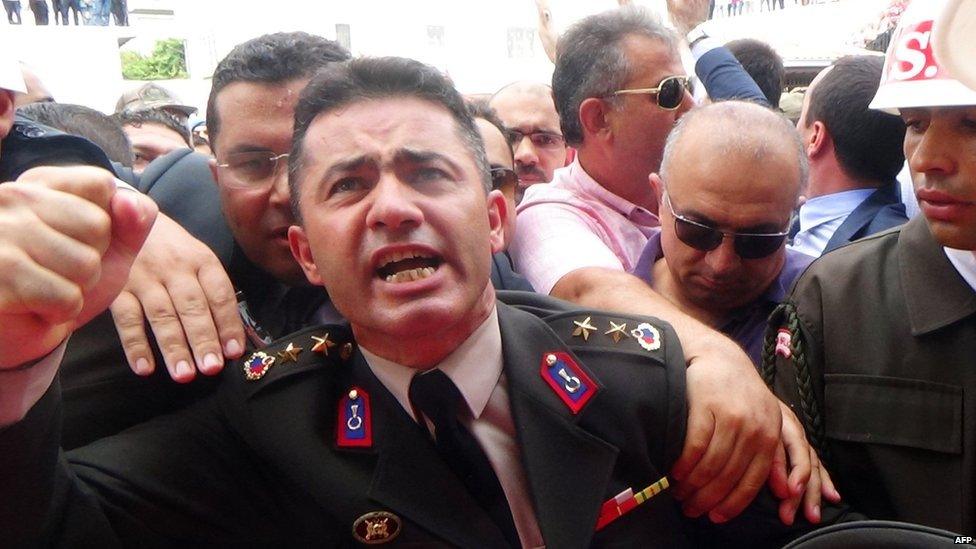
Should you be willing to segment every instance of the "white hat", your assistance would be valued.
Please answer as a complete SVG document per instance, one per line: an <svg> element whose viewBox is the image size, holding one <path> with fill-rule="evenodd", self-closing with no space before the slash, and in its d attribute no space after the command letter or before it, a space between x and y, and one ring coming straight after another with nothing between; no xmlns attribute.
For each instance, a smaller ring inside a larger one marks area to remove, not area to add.
<svg viewBox="0 0 976 549"><path fill-rule="evenodd" d="M933 25L949 0L915 0L905 10L893 35L886 57L885 65L879 89L871 104L871 108L898 114L898 109L906 107L948 106L961 106L976 105L976 91L967 87L950 75L949 70L938 62L933 52ZM965 49L960 55L971 53L972 49Z"/></svg>
<svg viewBox="0 0 976 549"><path fill-rule="evenodd" d="M973 63L972 55L976 50L976 0L948 0L941 13L936 19L933 31L933 46L935 55L940 64L948 69L953 76L972 89L976 89L976 63Z"/></svg>
<svg viewBox="0 0 976 549"><path fill-rule="evenodd" d="M0 50L0 89L6 89L15 92L26 93L26 88L20 65L16 60L2 55L2 50Z"/></svg>

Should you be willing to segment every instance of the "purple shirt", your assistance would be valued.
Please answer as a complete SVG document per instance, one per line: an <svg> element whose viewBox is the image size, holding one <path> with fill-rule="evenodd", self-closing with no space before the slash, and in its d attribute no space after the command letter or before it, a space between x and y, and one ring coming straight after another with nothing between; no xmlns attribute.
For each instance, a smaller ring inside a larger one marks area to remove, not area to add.
<svg viewBox="0 0 976 549"><path fill-rule="evenodd" d="M732 312L729 319L718 330L730 337L744 349L758 369L761 365L761 355L767 320L772 311L783 301L795 280L815 258L787 248L785 264L778 276L761 296L752 302ZM652 269L655 262L663 256L660 240L660 228L650 237L632 273L652 285Z"/></svg>
<svg viewBox="0 0 976 549"><path fill-rule="evenodd" d="M577 269L588 267L601 267L625 271L633 269L650 233L660 224L656 215L610 192L585 172L577 159L568 166L555 171L552 183L532 185L528 188L518 209L516 233L510 249L517 271L527 278L537 292L548 294L563 276Z"/></svg>

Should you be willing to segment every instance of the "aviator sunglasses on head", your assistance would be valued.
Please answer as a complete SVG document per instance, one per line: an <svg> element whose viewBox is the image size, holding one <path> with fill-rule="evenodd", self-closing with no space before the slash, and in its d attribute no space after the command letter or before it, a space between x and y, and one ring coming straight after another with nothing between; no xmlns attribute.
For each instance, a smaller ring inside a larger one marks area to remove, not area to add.
<svg viewBox="0 0 976 549"><path fill-rule="evenodd" d="M667 205L675 221L675 233L679 240L685 244L700 251L712 251L720 245L726 236L734 238L734 250L742 259L758 259L766 257L777 251L784 243L790 231L771 233L748 233L725 231L694 221L675 212L667 193L664 193L664 201Z"/></svg>

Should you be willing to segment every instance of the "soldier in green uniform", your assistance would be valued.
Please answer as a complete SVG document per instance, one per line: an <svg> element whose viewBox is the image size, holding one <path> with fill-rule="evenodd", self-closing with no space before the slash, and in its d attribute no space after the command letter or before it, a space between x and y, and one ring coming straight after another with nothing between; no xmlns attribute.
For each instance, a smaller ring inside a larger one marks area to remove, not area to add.
<svg viewBox="0 0 976 549"><path fill-rule="evenodd" d="M951 77L932 53L932 22L941 2L915 2L904 16L889 50L886 71L872 107L899 112L908 126L904 146L922 213L902 227L877 234L838 249L817 260L798 281L787 303L773 316L766 344L766 376L775 383L776 392L796 409L850 506L874 518L913 522L970 535L976 531L976 175L976 93Z"/></svg>

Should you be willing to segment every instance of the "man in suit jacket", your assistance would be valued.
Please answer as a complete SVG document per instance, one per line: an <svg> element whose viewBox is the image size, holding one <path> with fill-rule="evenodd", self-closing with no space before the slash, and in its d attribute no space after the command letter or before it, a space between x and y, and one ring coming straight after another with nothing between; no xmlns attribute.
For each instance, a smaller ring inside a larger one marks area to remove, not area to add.
<svg viewBox="0 0 976 549"><path fill-rule="evenodd" d="M820 73L807 90L797 126L803 138L810 166L809 187L802 193L806 196L793 230L792 249L816 257L854 240L903 224L907 219L900 197L896 177L904 162L902 147L905 130L903 121L891 114L868 108L881 80L883 59L871 56L854 56L841 59Z"/></svg>
<svg viewBox="0 0 976 549"><path fill-rule="evenodd" d="M326 326L301 331L227 369L218 394L175 416L161 418L58 459L56 356L33 360L55 348L64 326L40 323L18 356L0 358L5 393L0 441L7 464L0 473L0 498L19 504L0 507L0 527L10 545L85 545L119 541L126 545L335 546L360 541L500 547L512 545L574 547L620 543L659 546L686 546L705 530L687 528L662 478L683 449L687 407L695 407L679 343L670 327L656 319L583 310L521 292L496 301L485 252L500 249L504 210L500 192L490 191L484 148L459 95L437 70L406 59L356 59L316 75L297 106L291 183L300 226L290 228L289 243L311 283L328 286L336 307L349 319L350 327ZM497 485L502 507L488 507L441 445L463 433L473 440ZM746 515L743 529L727 526L734 536L748 531L754 544L780 543L783 529L770 514ZM447 417L432 412L413 391L429 377L447 382L437 399L458 398ZM727 459L738 460L750 448L741 447ZM617 506L644 505L619 515ZM641 497L620 495L629 487Z"/></svg>

